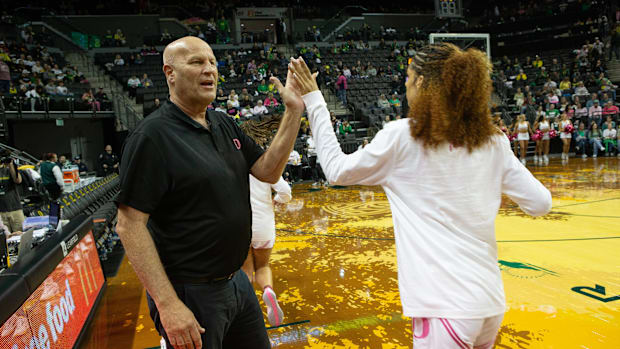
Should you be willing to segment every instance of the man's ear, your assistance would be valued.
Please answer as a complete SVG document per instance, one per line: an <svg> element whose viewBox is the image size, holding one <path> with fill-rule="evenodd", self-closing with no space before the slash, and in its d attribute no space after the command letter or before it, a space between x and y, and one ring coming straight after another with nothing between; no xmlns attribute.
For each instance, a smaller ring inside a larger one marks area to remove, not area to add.
<svg viewBox="0 0 620 349"><path fill-rule="evenodd" d="M172 83L174 82L175 74L174 69L169 65L164 65L163 67L163 71L167 79L170 83Z"/></svg>

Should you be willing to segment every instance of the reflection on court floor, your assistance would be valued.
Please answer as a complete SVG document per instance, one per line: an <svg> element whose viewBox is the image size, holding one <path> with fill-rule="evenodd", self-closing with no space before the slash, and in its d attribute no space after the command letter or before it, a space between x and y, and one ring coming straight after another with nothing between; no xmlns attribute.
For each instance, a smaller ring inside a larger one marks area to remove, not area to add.
<svg viewBox="0 0 620 349"><path fill-rule="evenodd" d="M508 199L504 200L496 224L499 257L498 266L502 271L508 307L495 348L620 348L620 159L571 159L567 165L552 161L548 167L531 167L532 172L552 191L554 211L545 217L533 218L524 214ZM276 213L278 237L272 258L274 285L288 324L268 331L274 348L412 348L411 320L402 316L397 284L396 258L390 208L381 187L341 187L312 190L307 184L293 187L293 200ZM130 267L124 264L118 277L110 280L106 298L90 331L107 336L106 343L126 342L133 348L155 347L159 339L148 316L143 294ZM131 315L119 316L113 324L102 318L121 311L115 302L134 302ZM102 348L103 340L92 339L84 348Z"/></svg>

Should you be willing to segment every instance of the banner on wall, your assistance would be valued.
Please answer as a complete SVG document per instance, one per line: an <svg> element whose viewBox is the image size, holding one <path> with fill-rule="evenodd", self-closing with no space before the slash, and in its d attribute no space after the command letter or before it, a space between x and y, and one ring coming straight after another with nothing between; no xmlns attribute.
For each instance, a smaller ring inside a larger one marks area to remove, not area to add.
<svg viewBox="0 0 620 349"><path fill-rule="evenodd" d="M0 349L33 349L72 348L75 343L104 283L104 278L92 232L88 232L77 244L55 269L24 303L0 328Z"/></svg>

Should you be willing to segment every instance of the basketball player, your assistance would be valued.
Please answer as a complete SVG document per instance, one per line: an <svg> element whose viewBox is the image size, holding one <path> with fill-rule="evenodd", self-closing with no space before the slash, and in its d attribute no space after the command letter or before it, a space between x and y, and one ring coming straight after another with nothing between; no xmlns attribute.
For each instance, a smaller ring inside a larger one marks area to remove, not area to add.
<svg viewBox="0 0 620 349"><path fill-rule="evenodd" d="M278 326L282 324L283 318L283 313L278 303L276 294L272 287L273 283L272 272L269 263L270 257L275 241L275 226L274 203L283 204L291 200L291 189L287 182L281 177L276 184L263 183L250 174L250 200L252 211L252 243L247 258L243 265L242 269L248 276L252 284L255 280L263 291L263 300L267 307L267 314L268 320L272 326ZM272 200L272 190L276 192L276 196Z"/></svg>
<svg viewBox="0 0 620 349"><path fill-rule="evenodd" d="M365 148L347 156L342 152L330 122L328 109L316 82L316 73L311 74L302 58L293 61L290 67L301 90L320 161L329 182L342 185L382 185L390 203L393 216L398 264L399 288L404 314L413 318L414 347L447 349L492 348L505 311L505 300L501 275L498 267L494 223L504 193L517 203L524 212L534 216L546 214L551 208L551 193L521 164L511 151L509 142L500 130L493 126L489 109L491 64L483 53L474 49L464 51L451 44L443 43L424 47L418 52L407 69L406 95L410 107L408 118L394 121L386 125Z"/></svg>

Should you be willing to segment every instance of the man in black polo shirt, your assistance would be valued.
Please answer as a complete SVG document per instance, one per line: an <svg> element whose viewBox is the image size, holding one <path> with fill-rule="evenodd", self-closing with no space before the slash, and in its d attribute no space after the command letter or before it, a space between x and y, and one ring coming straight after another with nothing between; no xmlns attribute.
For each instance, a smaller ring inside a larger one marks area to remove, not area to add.
<svg viewBox="0 0 620 349"><path fill-rule="evenodd" d="M299 91L292 78L287 78L286 87L273 77L272 82L277 86L286 108L280 127L269 149L265 152L240 130L233 119L222 113L207 110L207 106L215 99L218 79L217 61L209 45L199 38L186 37L169 44L163 53L164 69L171 99L138 125L126 141L121 162L121 190L117 199L119 205L117 230L134 269L146 288L151 315L159 332L171 347L178 348L243 348L270 348L260 307L248 278L239 270L247 255L251 239L251 217L248 176L249 172L260 180L275 183L280 177L294 143L304 107Z"/></svg>

